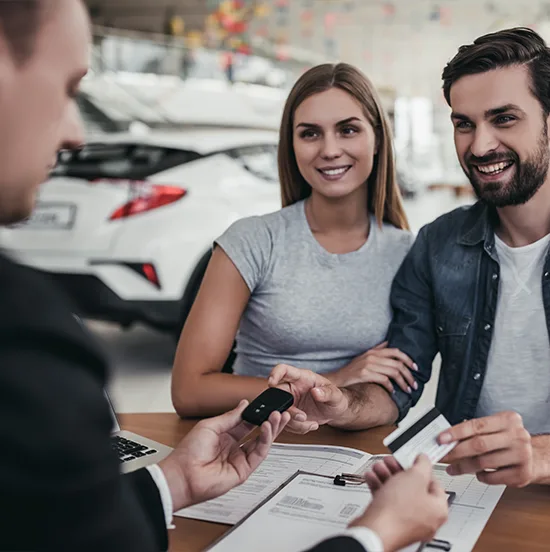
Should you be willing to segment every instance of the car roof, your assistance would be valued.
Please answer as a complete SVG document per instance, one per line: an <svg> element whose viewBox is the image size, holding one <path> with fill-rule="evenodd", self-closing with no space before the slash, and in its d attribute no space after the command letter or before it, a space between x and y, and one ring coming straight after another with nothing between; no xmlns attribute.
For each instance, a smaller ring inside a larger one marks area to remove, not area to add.
<svg viewBox="0 0 550 552"><path fill-rule="evenodd" d="M240 147L269 144L278 145L278 135L277 131L247 129L204 128L167 131L152 130L144 132L134 133L129 132L123 133L113 133L95 136L88 141L89 144L136 144L147 145L192 151L204 155Z"/></svg>

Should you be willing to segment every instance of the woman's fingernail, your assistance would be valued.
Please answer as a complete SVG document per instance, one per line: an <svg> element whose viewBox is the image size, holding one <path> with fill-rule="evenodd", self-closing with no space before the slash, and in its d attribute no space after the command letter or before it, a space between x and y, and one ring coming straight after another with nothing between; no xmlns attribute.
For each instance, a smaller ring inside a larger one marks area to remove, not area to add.
<svg viewBox="0 0 550 552"><path fill-rule="evenodd" d="M458 474L458 470L452 465L449 465L446 470L449 475L453 476Z"/></svg>
<svg viewBox="0 0 550 552"><path fill-rule="evenodd" d="M450 443L452 439L450 434L446 433L442 433L439 437L439 443L442 444L446 444Z"/></svg>
<svg viewBox="0 0 550 552"><path fill-rule="evenodd" d="M410 395L412 392L412 391L411 387L408 387L407 390Z"/></svg>
<svg viewBox="0 0 550 552"><path fill-rule="evenodd" d="M414 389L417 390L418 390L419 386L418 387L418 382L415 381L413 385Z"/></svg>
<svg viewBox="0 0 550 552"><path fill-rule="evenodd" d="M419 369L417 364L415 363L413 363L413 369L416 371L420 370Z"/></svg>

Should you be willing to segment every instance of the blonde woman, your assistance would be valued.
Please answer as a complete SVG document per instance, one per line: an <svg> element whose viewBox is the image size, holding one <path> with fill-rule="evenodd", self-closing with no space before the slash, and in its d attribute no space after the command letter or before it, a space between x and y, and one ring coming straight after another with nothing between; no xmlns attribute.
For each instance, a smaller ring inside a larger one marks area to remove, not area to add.
<svg viewBox="0 0 550 552"><path fill-rule="evenodd" d="M283 363L320 372L341 387L361 382L379 383L391 393L394 381L408 393L416 384L411 372L417 368L402 351L386 349L384 341L391 315L389 298L392 279L413 242L397 185L390 127L374 87L359 70L345 63L320 65L309 70L297 81L287 100L282 119L278 159L283 208L275 213L238 220L217 241L199 292L183 330L173 369L172 396L174 407L181 416L211 416L235 407L242 398L252 399L267 387L267 379L274 365ZM222 373L222 368L236 340L233 374Z"/></svg>

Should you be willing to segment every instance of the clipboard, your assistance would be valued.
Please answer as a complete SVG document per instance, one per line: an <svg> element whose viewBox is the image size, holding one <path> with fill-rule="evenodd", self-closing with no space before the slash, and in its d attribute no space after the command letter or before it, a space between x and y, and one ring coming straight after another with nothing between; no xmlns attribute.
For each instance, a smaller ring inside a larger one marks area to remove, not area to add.
<svg viewBox="0 0 550 552"><path fill-rule="evenodd" d="M235 531L241 526L253 515L292 482L297 476L304 475L313 476L322 478L331 477L310 472L298 470L271 493L246 515L237 523L233 525L230 529L218 538L203 551L207 552L213 548Z"/></svg>
<svg viewBox="0 0 550 552"><path fill-rule="evenodd" d="M336 477L310 472L303 470L298 470L290 477L280 485L254 508L249 512L245 516L207 547L204 551L210 551L219 545L226 539L230 538L233 533L238 530L254 515L294 482L298 477L305 476L317 479L328 480L333 484L335 490L341 493L344 489L336 483ZM420 548L415 550L424 550L427 552L436 548L440 550L452 550L452 544L446 541L439 541L436 539L427 543L420 543ZM346 523L362 514L365 507L367 507L371 499L358 506L357 510L351 512L346 520L341 520ZM357 486L347 487L347 492L351 491L357 497L358 492L362 492L361 488ZM326 527L330 528L330 533L335 526L334 519L327 519ZM346 525L334 530L334 533L346 530ZM450 504L454 498L454 493L448 493ZM371 495L366 485L363 488L370 498ZM315 544L314 539L306 545L306 547ZM255 534L248 528L247 528L248 534ZM271 507L269 514L264 513L263 516L271 515ZM446 546L440 548L442 542ZM307 501L306 496L302 495L305 501ZM274 508L280 507L278 503ZM295 492L295 497L300 496ZM289 516L287 511L284 516ZM261 523L262 515L258 523ZM253 539L259 538L254 535ZM327 539L331 536L327 534ZM226 547L231 543L226 543ZM318 519L314 522L319 523Z"/></svg>

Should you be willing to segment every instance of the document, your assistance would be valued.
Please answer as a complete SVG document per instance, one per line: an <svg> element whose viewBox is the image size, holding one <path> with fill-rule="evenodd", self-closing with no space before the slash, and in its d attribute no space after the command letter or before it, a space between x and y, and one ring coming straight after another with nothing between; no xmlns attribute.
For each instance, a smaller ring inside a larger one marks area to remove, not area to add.
<svg viewBox="0 0 550 552"><path fill-rule="evenodd" d="M437 532L437 537L453 543L452 552L470 552L473 548L501 497L506 487L502 485L496 486L489 486L479 482L474 475L450 476L446 473L446 465L438 465L434 466L435 475L446 491L456 491L456 497L450 509L448 522Z"/></svg>
<svg viewBox="0 0 550 552"><path fill-rule="evenodd" d="M300 470L332 476L345 472L350 473L357 473L365 471L363 468L372 456L362 451L345 447L318 445L300 445L274 444L266 459L245 483L216 499L178 511L174 515L190 518L232 525L238 522L288 479Z"/></svg>
<svg viewBox="0 0 550 552"><path fill-rule="evenodd" d="M324 477L318 474L298 473L276 492L266 498L261 505L211 548L211 552L232 552L237 549L243 552L281 552L296 552L306 550L320 541L333 536L346 529L350 521L359 516L373 499L367 485L342 487L334 485L332 477ZM453 477L446 475L445 465L435 465L434 474L447 491L455 491L456 497L451 507L448 521L438 532L436 537L450 542L452 546L451 552L470 552L473 548L504 490L503 486L491 487L481 483L472 475ZM420 542L406 548L401 552L415 552L419 548ZM371 457L370 464L380 457Z"/></svg>
<svg viewBox="0 0 550 552"><path fill-rule="evenodd" d="M263 552L297 552L309 549L318 542L335 535L345 529L351 520L358 516L373 499L367 486L352 486L340 487L333 484L332 478L319 477L303 474L299 474L287 485L251 515L239 526L211 548L211 552L255 552L259 550Z"/></svg>

